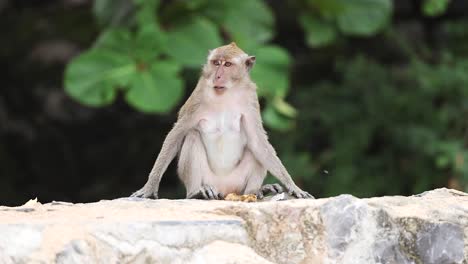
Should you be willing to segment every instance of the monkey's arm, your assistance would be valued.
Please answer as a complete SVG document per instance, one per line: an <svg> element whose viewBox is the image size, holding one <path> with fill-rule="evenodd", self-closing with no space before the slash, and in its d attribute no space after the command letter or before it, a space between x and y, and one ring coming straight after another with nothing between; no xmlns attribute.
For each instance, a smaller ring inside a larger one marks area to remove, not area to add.
<svg viewBox="0 0 468 264"><path fill-rule="evenodd" d="M274 176L283 184L288 191L289 194L299 198L313 198L313 196L306 192L301 190L294 182L279 158L278 157L275 150L268 140L267 135L263 127L259 109L256 114L244 115L242 117L242 124L247 135L248 141L247 145L254 155L257 160Z"/></svg>
<svg viewBox="0 0 468 264"><path fill-rule="evenodd" d="M181 147L186 133L186 130L182 122L180 122L184 120L179 120L168 134L165 139L162 146L161 150L156 160L150 173L147 181L145 185L139 190L133 193L130 197L139 197L144 198L153 197L156 199L158 198L158 194L159 184L163 174L171 162L177 154Z"/></svg>

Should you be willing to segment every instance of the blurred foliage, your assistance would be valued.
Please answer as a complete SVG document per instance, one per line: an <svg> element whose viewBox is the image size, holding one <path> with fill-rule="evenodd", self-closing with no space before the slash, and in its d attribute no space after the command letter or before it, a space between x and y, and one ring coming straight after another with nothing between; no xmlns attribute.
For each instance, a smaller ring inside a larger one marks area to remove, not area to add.
<svg viewBox="0 0 468 264"><path fill-rule="evenodd" d="M118 1L96 0L93 8L97 21L103 26L103 32L92 48L75 59L67 68L65 76L65 87L69 95L88 106L104 106L114 102L118 90L124 91L126 101L137 110L150 113L166 113L177 105L183 95L183 78L178 74L182 68L198 68L204 61L208 50L233 40L249 53L255 54L261 60L252 72L252 77L259 86L259 95L266 98L268 107L264 114L265 123L274 129L285 131L294 127L295 110L284 101L289 89L289 76L290 56L285 49L268 43L274 36L274 19L270 8L261 0L220 1L214 0L172 1L162 6L159 0L136 0ZM313 47L329 44L336 39L337 30L347 35L366 36L374 34L387 24L391 11L391 0L355 0L351 1L337 0L298 1L301 11L301 23L307 34L307 43ZM170 70L162 70L169 66Z"/></svg>
<svg viewBox="0 0 468 264"><path fill-rule="evenodd" d="M436 16L441 15L444 13L448 6L450 0L425 0L422 6L423 13L428 16Z"/></svg>
<svg viewBox="0 0 468 264"><path fill-rule="evenodd" d="M91 106L105 106L115 101L116 95L121 90L125 95L126 101L137 110L150 113L166 113L175 107L181 99L184 92L184 81L180 74L182 68L191 69L193 74L198 74L198 70L205 61L208 51L230 41L235 41L246 51L257 55L262 62L252 70L252 76L260 87L259 94L267 98L270 111L267 114L266 123L275 128L284 130L292 126L295 110L283 100L287 94L289 83L288 69L290 64L290 56L284 48L267 44L273 37L274 17L269 7L261 0L222 1L208 0L184 1L173 1L164 5L157 0L111 1L99 0L94 3L94 13L103 30L93 47L79 56L68 65L65 75L65 86L68 94L82 103Z"/></svg>
<svg viewBox="0 0 468 264"><path fill-rule="evenodd" d="M334 82L322 81L306 92L301 92L299 106L301 116L303 107L309 112L302 117L302 122L311 122L328 133L326 147L318 153L315 159L308 153L287 152L288 159L293 163L300 163L297 170L309 167L313 170L315 179L311 180L310 174L303 175L303 180L312 184L322 182L322 187L327 195L350 192L359 196L369 196L386 193L419 193L434 187L446 184L448 176L458 176L464 183L468 174L468 153L465 140L468 123L467 119L459 120L468 114L468 74L468 60L456 60L450 57L445 58L436 65L430 65L416 59L404 67L387 67L363 56L358 56L350 61L338 63L337 70L343 76L341 80ZM297 145L312 138L323 138L315 127L305 127L300 136L288 144Z"/></svg>
<svg viewBox="0 0 468 264"><path fill-rule="evenodd" d="M400 26L391 22L395 11L394 2L387 0L298 0L285 3L289 13L278 12L274 14L269 1L255 0L223 1L209 0L181 1L96 0L93 11L102 31L92 47L75 58L67 67L65 78L66 91L71 97L88 106L105 106L113 103L120 93L129 105L142 112L163 114L175 109L190 90L209 49L235 40L247 53L257 55L258 61L252 72L252 77L259 87L259 94L262 98L264 122L272 129L271 138L287 168L299 183L312 192L327 196L346 193L362 196L416 193L443 186L468 190L468 37L466 20L439 22L437 36L429 26L449 9L450 0L434 0L416 1L422 28ZM277 36L278 22L283 23L292 17L303 32L303 48L293 54L288 40Z"/></svg>
<svg viewBox="0 0 468 264"><path fill-rule="evenodd" d="M301 4L300 13L300 21L306 33L306 43L312 47L317 47L329 44L335 41L339 32L345 35L356 36L369 36L375 34L385 26L389 21L392 9L392 4L390 0L308 0L304 1L297 1Z"/></svg>

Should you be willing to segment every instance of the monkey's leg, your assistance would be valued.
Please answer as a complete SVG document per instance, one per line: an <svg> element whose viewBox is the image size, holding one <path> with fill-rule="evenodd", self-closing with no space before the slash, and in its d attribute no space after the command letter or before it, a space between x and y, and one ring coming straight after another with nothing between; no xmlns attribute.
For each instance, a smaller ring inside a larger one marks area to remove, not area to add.
<svg viewBox="0 0 468 264"><path fill-rule="evenodd" d="M239 166L243 173L247 173L247 181L245 189L244 194L256 194L258 199L262 199L265 195L272 194L278 194L284 192L283 187L279 184L267 184L262 186L264 180L267 174L266 169L261 166L248 149L246 150L244 158Z"/></svg>
<svg viewBox="0 0 468 264"><path fill-rule="evenodd" d="M246 184L244 189L243 194L255 194L259 199L263 199L263 191L262 185L267 173L266 169L256 160L250 151L246 148L244 156L237 169L236 172L237 175L243 175L246 179Z"/></svg>
<svg viewBox="0 0 468 264"><path fill-rule="evenodd" d="M206 151L198 131L192 130L187 135L182 146L178 163L178 174L185 186L187 194L186 199L223 199L223 196L212 186L204 184L204 179L207 177L212 177L213 174L208 163Z"/></svg>

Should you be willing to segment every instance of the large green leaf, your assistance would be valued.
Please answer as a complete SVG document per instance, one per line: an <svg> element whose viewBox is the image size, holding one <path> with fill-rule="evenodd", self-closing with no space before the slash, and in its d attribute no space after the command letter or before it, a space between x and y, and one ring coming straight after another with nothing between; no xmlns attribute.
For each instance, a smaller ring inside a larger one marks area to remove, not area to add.
<svg viewBox="0 0 468 264"><path fill-rule="evenodd" d="M300 22L306 33L306 41L309 46L313 47L317 47L326 45L331 43L335 40L336 36L336 30L334 24L331 23L309 13L300 16Z"/></svg>
<svg viewBox="0 0 468 264"><path fill-rule="evenodd" d="M132 34L129 30L121 28L112 28L102 33L95 43L93 48L102 50L106 50L129 55L141 61L148 62L160 55L166 50L167 44L167 37L165 33L159 29L158 25L151 23L152 24L147 24L140 27L136 34Z"/></svg>
<svg viewBox="0 0 468 264"><path fill-rule="evenodd" d="M215 48L221 45L221 39L216 27L213 23L206 19L200 17L196 17L178 25L168 33L168 41L170 44L167 49L168 54L180 63L189 66L199 66L203 64L208 53L208 50Z"/></svg>
<svg viewBox="0 0 468 264"><path fill-rule="evenodd" d="M185 2L190 6L192 10L196 10L197 12L213 21L217 24L221 25L226 20L227 14L231 12L231 10L238 8L242 1L230 1L208 0L198 0L194 1Z"/></svg>
<svg viewBox="0 0 468 264"><path fill-rule="evenodd" d="M155 24L150 23L140 27L136 35L135 44L135 48L134 53L137 59L144 61L150 61L163 53L167 50L167 35Z"/></svg>
<svg viewBox="0 0 468 264"><path fill-rule="evenodd" d="M256 83L259 88L259 95L266 95L284 97L287 93L289 82L289 74L290 56L284 49L274 46L264 46L258 49L257 48L255 55L257 59L257 63L253 68L251 74L252 78Z"/></svg>
<svg viewBox="0 0 468 264"><path fill-rule="evenodd" d="M392 8L392 4L390 0L343 0L344 9L342 11L337 17L338 26L342 32L346 34L368 36L374 34L386 25L390 18Z"/></svg>
<svg viewBox="0 0 468 264"><path fill-rule="evenodd" d="M177 72L180 70L180 66L174 62L168 61L156 61L147 69L140 70L135 75L131 83L130 88L126 94L126 101L135 108L143 112L157 112L161 113L171 110L181 98L183 94L183 81L177 76Z"/></svg>
<svg viewBox="0 0 468 264"><path fill-rule="evenodd" d="M105 31L99 36L94 45L93 48L96 49L106 50L113 51L117 53L131 54L133 51L133 43L132 34L129 30L122 28L112 28Z"/></svg>
<svg viewBox="0 0 468 264"><path fill-rule="evenodd" d="M92 50L82 54L73 60L67 67L65 74L65 90L70 96L82 103L91 106L102 106L110 103L114 100L117 86L123 86L127 85L131 77L135 72L135 65L131 59L126 55L108 51Z"/></svg>
<svg viewBox="0 0 468 264"><path fill-rule="evenodd" d="M277 112L273 106L268 105L264 110L262 113L262 118L266 125L270 127L279 131L287 131L291 129L295 126L294 120L288 118L283 116L279 113Z"/></svg>
<svg viewBox="0 0 468 264"><path fill-rule="evenodd" d="M272 100L272 104L274 107L278 112L286 117L295 118L297 115L297 110L292 106L285 101L284 100L282 97L276 97Z"/></svg>
<svg viewBox="0 0 468 264"><path fill-rule="evenodd" d="M151 24L156 23L157 20L156 15L157 9L161 1L157 0L134 0L135 4L139 7L136 16L137 21L140 26L144 26L148 24Z"/></svg>
<svg viewBox="0 0 468 264"><path fill-rule="evenodd" d="M261 44L268 42L273 36L274 18L271 10L262 0L239 0L233 1L237 4L235 7L228 10L222 24L224 28L229 34L232 39L243 49L247 51L253 50L253 49Z"/></svg>

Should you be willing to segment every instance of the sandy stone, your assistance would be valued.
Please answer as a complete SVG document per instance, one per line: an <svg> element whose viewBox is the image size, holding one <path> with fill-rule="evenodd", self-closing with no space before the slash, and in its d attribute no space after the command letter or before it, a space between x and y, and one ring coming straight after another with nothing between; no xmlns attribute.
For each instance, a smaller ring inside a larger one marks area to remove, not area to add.
<svg viewBox="0 0 468 264"><path fill-rule="evenodd" d="M438 189L410 197L394 196L359 199L350 195L314 200L284 200L288 197L271 198L265 202L248 203L224 201L174 200L156 200L123 198L110 201L106 200L87 204L76 204L57 202L42 204L34 199L22 206L14 207L0 206L0 263L256 263L464 263L468 263L468 194L448 189Z"/></svg>

